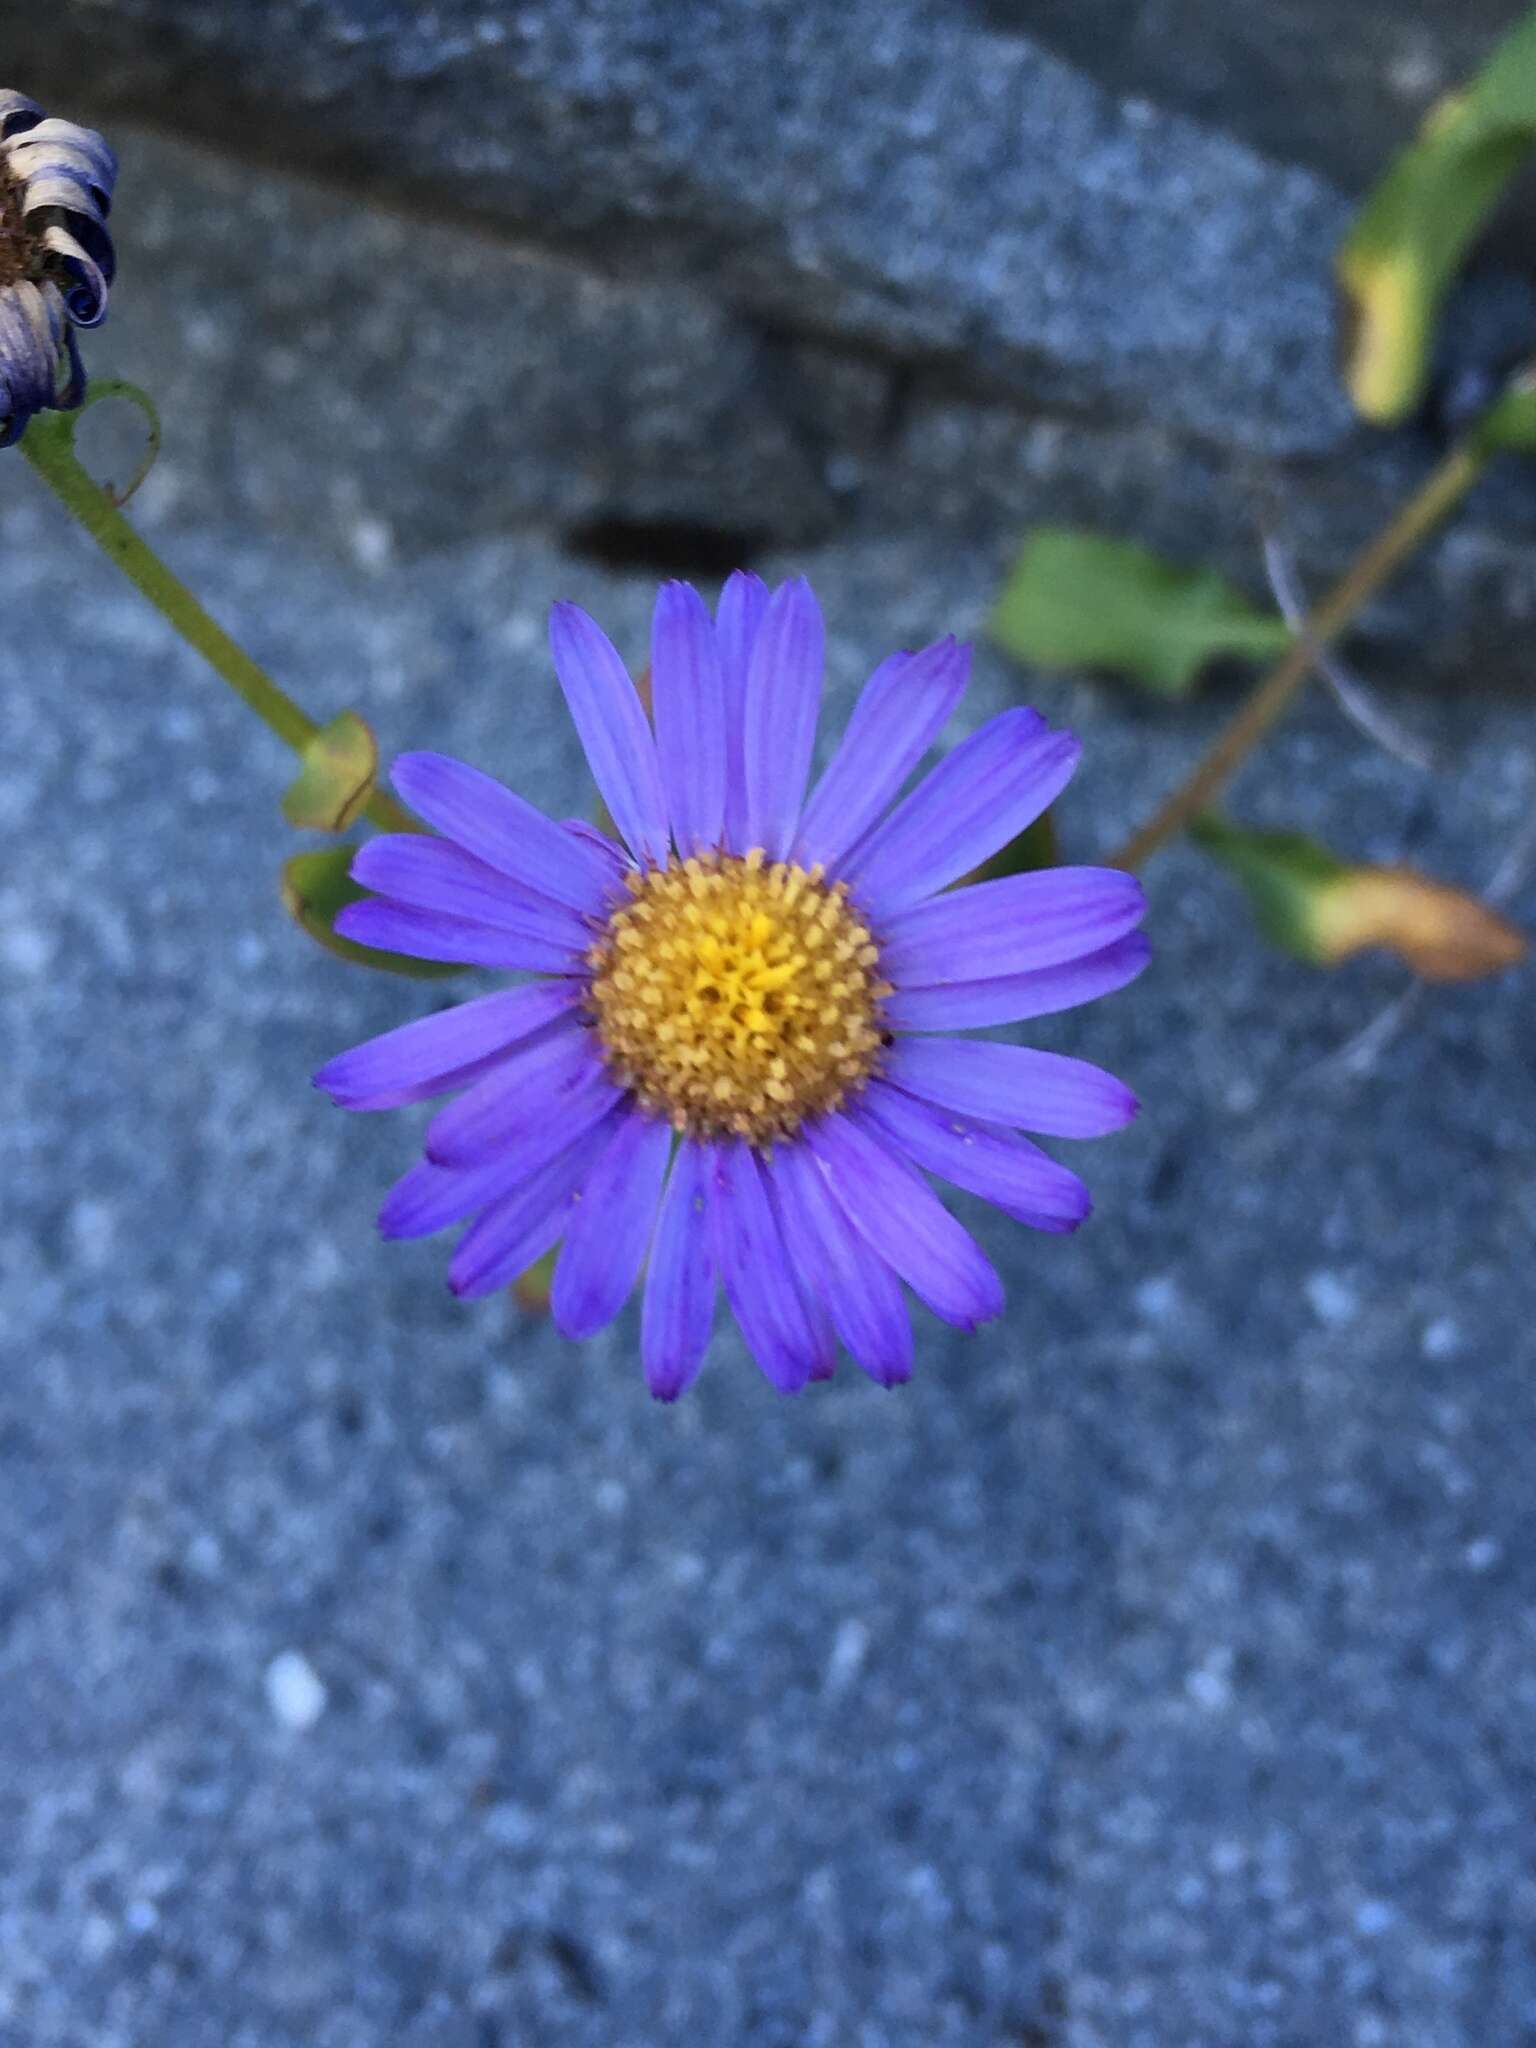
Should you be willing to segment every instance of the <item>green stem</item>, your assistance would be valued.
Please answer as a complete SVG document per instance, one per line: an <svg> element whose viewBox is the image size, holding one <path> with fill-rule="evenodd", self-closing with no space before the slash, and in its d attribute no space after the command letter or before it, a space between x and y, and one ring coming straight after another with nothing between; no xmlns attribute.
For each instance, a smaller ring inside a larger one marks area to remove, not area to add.
<svg viewBox="0 0 1536 2048"><path fill-rule="evenodd" d="M1111 865L1132 871L1203 812L1287 707L1312 670L1317 655L1344 630L1397 569L1453 510L1482 472L1493 451L1473 440L1454 448L1366 548L1307 619L1293 643L1236 714L1192 772L1150 819L1111 858Z"/></svg>
<svg viewBox="0 0 1536 2048"><path fill-rule="evenodd" d="M74 420L68 414L49 413L36 416L17 445L32 467L105 554L283 743L301 756L321 727L225 632L131 526L111 494L98 485L73 452ZM420 829L410 815L385 792L373 790L363 813L380 829L394 832Z"/></svg>

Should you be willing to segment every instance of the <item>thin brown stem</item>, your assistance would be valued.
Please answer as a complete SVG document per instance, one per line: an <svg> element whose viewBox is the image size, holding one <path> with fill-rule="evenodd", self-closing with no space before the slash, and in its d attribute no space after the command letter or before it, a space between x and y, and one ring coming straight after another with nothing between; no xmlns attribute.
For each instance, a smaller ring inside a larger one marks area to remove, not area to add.
<svg viewBox="0 0 1536 2048"><path fill-rule="evenodd" d="M1132 871L1203 812L1291 702L1321 653L1351 622L1405 560L1417 550L1467 493L1489 460L1489 450L1465 442L1450 452L1309 615L1300 634L1255 690L1187 778L1148 821L1111 858L1111 865Z"/></svg>

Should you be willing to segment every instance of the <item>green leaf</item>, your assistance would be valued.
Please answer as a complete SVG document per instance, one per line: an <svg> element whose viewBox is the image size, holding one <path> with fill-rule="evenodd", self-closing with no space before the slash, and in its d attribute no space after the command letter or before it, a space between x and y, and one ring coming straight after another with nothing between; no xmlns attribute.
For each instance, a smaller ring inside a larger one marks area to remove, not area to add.
<svg viewBox="0 0 1536 2048"><path fill-rule="evenodd" d="M1325 964L1316 934L1314 911L1319 894L1345 874L1345 866L1318 842L1301 833L1254 830L1236 825L1212 812L1195 819L1188 836L1231 874L1247 894L1260 931L1272 944L1315 965Z"/></svg>
<svg viewBox="0 0 1536 2048"><path fill-rule="evenodd" d="M345 905L366 899L369 893L351 879L349 871L355 848L339 846L292 856L281 871L280 890L284 906L299 925L326 950L353 963L414 978L433 979L465 972L459 965L420 960L355 943L335 933L334 920Z"/></svg>
<svg viewBox="0 0 1536 2048"><path fill-rule="evenodd" d="M339 714L309 740L303 751L301 772L282 798L282 813L288 823L296 828L340 833L349 829L365 808L376 784L379 761L377 741L367 723L349 709Z"/></svg>
<svg viewBox="0 0 1536 2048"><path fill-rule="evenodd" d="M1478 423L1475 438L1487 450L1536 454L1536 365L1531 365L1515 376Z"/></svg>
<svg viewBox="0 0 1536 2048"><path fill-rule="evenodd" d="M1048 526L1033 530L988 624L991 635L1009 654L1048 667L1108 669L1123 674L1164 696L1183 696L1207 662L1224 654L1266 659L1285 649L1291 635L1280 617L1259 610L1215 571L1172 564L1137 544L1088 531Z"/></svg>
<svg viewBox="0 0 1536 2048"><path fill-rule="evenodd" d="M1383 425L1408 418L1420 401L1427 380L1437 310L1468 249L1511 178L1536 142L1536 13L1534 9L1503 41L1486 67L1466 87L1432 107L1417 136L1368 196L1336 258L1336 272L1344 297L1343 373L1353 404L1364 417Z"/></svg>

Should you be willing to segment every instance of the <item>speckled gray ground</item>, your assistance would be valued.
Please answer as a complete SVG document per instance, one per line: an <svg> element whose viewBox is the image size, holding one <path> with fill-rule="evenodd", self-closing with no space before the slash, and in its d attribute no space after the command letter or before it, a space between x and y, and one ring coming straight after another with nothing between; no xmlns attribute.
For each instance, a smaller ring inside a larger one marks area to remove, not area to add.
<svg viewBox="0 0 1536 2048"><path fill-rule="evenodd" d="M657 2048L695 2040L771 2048L1477 2048L1536 2039L1536 1560L1530 1514L1535 1100L1528 977L1434 998L1366 1062L1339 1055L1402 988L1379 963L1323 979L1256 948L1218 877L1179 854L1150 875L1157 964L1133 993L1054 1027L1053 1038L1126 1074L1147 1104L1132 1132L1084 1151L1100 1212L1066 1243L975 1219L1012 1285L1009 1320L972 1341L929 1326L914 1385L887 1397L852 1375L780 1403L729 1341L677 1410L645 1398L630 1320L579 1353L503 1304L460 1308L441 1287L441 1246L379 1246L371 1210L412 1149L410 1118L344 1119L306 1086L325 1054L445 998L334 964L291 933L274 899L283 761L70 531L13 457L0 506L6 598L0 1278L0 2045L23 2048ZM280 517L295 456L267 341L246 408L177 438L142 512L216 610L316 709L357 702L392 747L427 743L470 755L558 810L584 795L541 650L547 602L574 595L639 648L649 590L526 531L500 538L490 493L465 532L377 519L367 460L327 481L333 545ZM1456 763L1431 783L1367 750L1316 700L1242 785L1247 811L1480 882L1536 802L1527 705L1470 691L1407 703ZM878 504L764 570L807 569L825 600L839 703L890 644L981 622L1009 543L997 525L883 526ZM1155 800L1223 709L1151 712L1109 688L1022 676L985 653L964 723L1026 693L1085 734L1088 761L1062 821L1072 853L1091 858ZM175 390L242 312L233 277L198 324L122 330ZM648 454L594 438L576 459L643 476ZM357 393L313 400L334 461Z"/></svg>

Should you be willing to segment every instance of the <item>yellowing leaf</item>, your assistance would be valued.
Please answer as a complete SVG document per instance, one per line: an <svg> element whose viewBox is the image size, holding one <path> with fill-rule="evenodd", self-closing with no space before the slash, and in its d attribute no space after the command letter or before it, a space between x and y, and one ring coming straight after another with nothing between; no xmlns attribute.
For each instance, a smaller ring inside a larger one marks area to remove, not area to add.
<svg viewBox="0 0 1536 2048"><path fill-rule="evenodd" d="M1411 415L1424 393L1438 308L1469 246L1524 157L1536 144L1536 17L1535 10L1514 28L1473 82L1430 110L1415 141L1400 155L1366 200L1335 261L1344 300L1343 375L1356 410L1379 425L1396 423Z"/></svg>
<svg viewBox="0 0 1536 2048"><path fill-rule="evenodd" d="M1476 896L1407 867L1346 864L1306 834L1249 830L1209 813L1191 827L1191 838L1229 871L1244 888L1261 931L1271 942L1314 965L1331 966L1364 950L1385 949L1397 953L1421 979L1438 982L1469 981L1507 969L1524 959L1529 948L1525 934Z"/></svg>
<svg viewBox="0 0 1536 2048"><path fill-rule="evenodd" d="M1270 659L1289 643L1289 631L1279 616L1259 610L1214 570L1177 565L1132 542L1083 530L1045 526L1032 532L988 624L991 635L1005 650L1023 660L1050 667L1105 669L1123 674L1162 695L1183 696L1208 662L1221 655Z"/></svg>
<svg viewBox="0 0 1536 2048"><path fill-rule="evenodd" d="M370 728L356 713L343 710L306 744L300 773L283 797L282 810L286 821L298 829L344 832L359 818L373 791L378 771L378 745Z"/></svg>
<svg viewBox="0 0 1536 2048"><path fill-rule="evenodd" d="M280 890L283 904L297 924L329 952L356 964L413 978L433 979L466 971L457 965L416 959L362 945L336 934L334 920L344 906L364 899L369 893L352 880L349 872L355 849L350 846L339 846L291 856L281 871Z"/></svg>
<svg viewBox="0 0 1536 2048"><path fill-rule="evenodd" d="M1395 950L1421 979L1433 982L1466 982L1508 969L1524 959L1529 948L1525 934L1476 896L1405 867L1352 867L1320 898L1315 915L1316 938L1325 959L1334 961L1372 947Z"/></svg>

